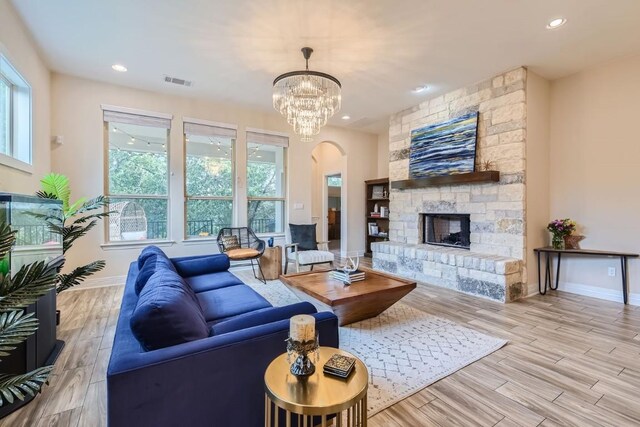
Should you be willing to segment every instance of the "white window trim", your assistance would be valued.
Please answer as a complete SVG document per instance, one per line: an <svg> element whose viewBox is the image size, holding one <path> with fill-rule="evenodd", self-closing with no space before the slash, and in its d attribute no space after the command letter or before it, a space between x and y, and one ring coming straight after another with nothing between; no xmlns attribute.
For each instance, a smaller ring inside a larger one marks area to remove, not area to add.
<svg viewBox="0 0 640 427"><path fill-rule="evenodd" d="M12 156L0 153L0 164L32 175L34 171L33 164L34 159L33 138L33 92L30 84L15 67L13 63L5 53L2 44L0 44L0 61L6 63L7 67L3 74L5 79L12 85L16 85L16 80L19 80L21 86L25 86L28 90L28 112L29 116L28 133L29 134L28 141L29 157L30 163L25 162ZM11 142L12 146L14 143L13 139L14 137L12 130L11 135ZM10 126L14 126L12 117ZM13 110L11 113L16 114ZM12 111L14 107L12 104Z"/></svg>
<svg viewBox="0 0 640 427"><path fill-rule="evenodd" d="M184 195L184 215L183 238L182 242L204 242L217 241L217 236L188 236L187 206L190 200L216 200L231 201L232 205L232 220L231 227L235 226L235 220L237 207L236 200L237 187L236 182L237 166L236 161L238 136L237 131L238 126L233 124L226 123L187 117L183 117L183 173ZM232 138L231 151L232 181L232 196L189 196L187 190L187 169L186 165L187 157L187 134L185 131L185 123L228 129L236 130L236 136Z"/></svg>
<svg viewBox="0 0 640 427"><path fill-rule="evenodd" d="M33 174L34 170L33 165L28 163L23 162L10 156L0 153L0 164L18 170L31 174ZM33 152L32 154L32 163L33 161Z"/></svg>
<svg viewBox="0 0 640 427"><path fill-rule="evenodd" d="M154 244L161 246L169 246L175 243L171 238L171 178L171 158L170 154L171 138L171 127L166 128L167 136L166 146L167 164L167 194L158 196L157 198L166 198L167 202L167 237L164 239L148 239L137 241L111 241L109 231L109 222L105 221L104 242L100 245L104 250L138 247ZM111 194L109 190L110 177L109 172L109 126L111 122L105 121L103 115L103 134L104 166L103 177L104 193L107 198L127 197L127 195L117 194ZM102 104L101 107L104 111L112 111L130 114L135 114L123 110L136 111L144 111L122 107L114 107L122 110L109 109L104 107L113 107ZM164 115L171 117L157 116L150 116L147 114L148 117L154 117L169 120L169 126L173 115ZM152 198L157 195L138 195L129 196L143 198Z"/></svg>
<svg viewBox="0 0 640 427"><path fill-rule="evenodd" d="M182 118L183 123L189 123L198 124L206 126L216 127L237 130L239 125L221 122L213 121L202 119L187 117Z"/></svg>
<svg viewBox="0 0 640 427"><path fill-rule="evenodd" d="M174 119L173 118L173 114L157 112L147 110L137 109L127 107L123 107L106 104L101 104L101 109L104 111L111 111L121 113L158 118L170 120Z"/></svg>

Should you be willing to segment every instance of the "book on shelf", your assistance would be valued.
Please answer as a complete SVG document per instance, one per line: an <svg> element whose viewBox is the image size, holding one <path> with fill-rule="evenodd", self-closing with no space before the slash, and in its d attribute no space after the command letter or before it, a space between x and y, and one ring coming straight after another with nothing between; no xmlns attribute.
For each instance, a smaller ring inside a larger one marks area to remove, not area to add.
<svg viewBox="0 0 640 427"><path fill-rule="evenodd" d="M322 371L326 374L337 376L341 378L347 378L351 373L354 369L355 365L355 358L350 357L338 354L334 354L325 364Z"/></svg>

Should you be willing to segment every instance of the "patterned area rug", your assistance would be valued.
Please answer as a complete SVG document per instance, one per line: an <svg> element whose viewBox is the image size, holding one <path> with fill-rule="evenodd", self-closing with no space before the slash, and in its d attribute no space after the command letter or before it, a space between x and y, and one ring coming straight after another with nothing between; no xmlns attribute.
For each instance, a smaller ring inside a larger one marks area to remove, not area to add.
<svg viewBox="0 0 640 427"><path fill-rule="evenodd" d="M399 302L377 317L356 323L340 328L340 347L359 357L369 369L368 413L369 417L441 379L501 348L507 341L483 334L457 324L451 321L431 315ZM279 306L298 302L301 300L279 281L269 281L266 285L242 274L242 279L275 306ZM326 310L326 306L318 304L318 310Z"/></svg>

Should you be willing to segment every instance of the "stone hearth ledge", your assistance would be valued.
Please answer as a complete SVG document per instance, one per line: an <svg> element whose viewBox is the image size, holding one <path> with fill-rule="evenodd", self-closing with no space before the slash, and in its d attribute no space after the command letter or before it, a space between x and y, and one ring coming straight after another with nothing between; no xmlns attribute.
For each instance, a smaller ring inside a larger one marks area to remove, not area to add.
<svg viewBox="0 0 640 427"><path fill-rule="evenodd" d="M408 244L386 241L371 244L374 269L427 283L502 302L510 302L518 299L525 295L525 288L522 282L522 261L514 258L472 252L458 248L421 244Z"/></svg>

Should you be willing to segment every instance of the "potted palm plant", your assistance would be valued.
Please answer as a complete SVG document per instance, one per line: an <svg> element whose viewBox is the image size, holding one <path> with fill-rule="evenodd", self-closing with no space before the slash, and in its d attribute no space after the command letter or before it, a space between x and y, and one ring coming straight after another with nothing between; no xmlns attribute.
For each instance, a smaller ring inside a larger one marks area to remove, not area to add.
<svg viewBox="0 0 640 427"><path fill-rule="evenodd" d="M34 317L34 313L25 314L25 308L32 304L55 287L58 270L62 264L64 258L60 257L50 262L41 261L25 265L14 274L4 270L0 271L0 358L5 358L38 329L38 320ZM43 366L28 372L19 374L0 373L0 408L13 403L17 400L23 401L41 391L42 385L46 383L53 366ZM9 225L2 222L0 226L0 259L4 260L15 242L16 231L12 231Z"/></svg>
<svg viewBox="0 0 640 427"><path fill-rule="evenodd" d="M71 203L71 191L68 177L60 174L50 173L41 180L41 190L36 193L38 197L61 200L63 213L62 217L40 214L36 214L44 218L48 225L50 231L61 236L63 244L63 254L70 250L74 242L85 235L98 224L101 219L108 217L111 212L103 210L108 204L108 200L101 195L91 199L83 197ZM105 260L97 260L81 266L76 267L68 273L59 273L57 277L56 292L59 293L79 284L88 277L102 270L106 265Z"/></svg>

